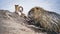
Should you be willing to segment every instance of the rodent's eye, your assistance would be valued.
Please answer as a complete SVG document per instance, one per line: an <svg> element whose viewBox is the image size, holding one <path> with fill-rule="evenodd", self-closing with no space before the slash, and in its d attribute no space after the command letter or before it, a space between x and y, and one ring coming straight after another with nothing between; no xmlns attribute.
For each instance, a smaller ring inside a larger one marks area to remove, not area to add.
<svg viewBox="0 0 60 34"><path fill-rule="evenodd" d="M33 12L34 12L34 9L30 10Z"/></svg>
<svg viewBox="0 0 60 34"><path fill-rule="evenodd" d="M30 14L33 14L34 13L34 9L33 8L30 12Z"/></svg>

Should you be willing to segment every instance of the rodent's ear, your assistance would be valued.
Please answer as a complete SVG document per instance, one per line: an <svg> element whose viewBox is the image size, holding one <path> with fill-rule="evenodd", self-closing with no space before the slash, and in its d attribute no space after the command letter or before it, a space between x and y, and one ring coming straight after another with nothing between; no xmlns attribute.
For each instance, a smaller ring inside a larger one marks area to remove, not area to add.
<svg viewBox="0 0 60 34"><path fill-rule="evenodd" d="M39 10L38 6L37 8L36 6L36 10Z"/></svg>
<svg viewBox="0 0 60 34"><path fill-rule="evenodd" d="M29 11L35 11L35 9L33 8Z"/></svg>

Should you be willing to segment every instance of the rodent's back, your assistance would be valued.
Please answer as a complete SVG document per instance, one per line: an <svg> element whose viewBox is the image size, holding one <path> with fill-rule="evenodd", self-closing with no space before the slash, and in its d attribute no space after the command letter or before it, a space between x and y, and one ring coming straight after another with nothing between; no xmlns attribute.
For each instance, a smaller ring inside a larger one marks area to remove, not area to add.
<svg viewBox="0 0 60 34"><path fill-rule="evenodd" d="M39 21L40 24L44 29L52 31L52 30L56 32L60 32L60 15L54 12L47 11L42 8L38 7L35 7L33 8L29 11L28 16L30 19L34 20L34 22L36 25Z"/></svg>

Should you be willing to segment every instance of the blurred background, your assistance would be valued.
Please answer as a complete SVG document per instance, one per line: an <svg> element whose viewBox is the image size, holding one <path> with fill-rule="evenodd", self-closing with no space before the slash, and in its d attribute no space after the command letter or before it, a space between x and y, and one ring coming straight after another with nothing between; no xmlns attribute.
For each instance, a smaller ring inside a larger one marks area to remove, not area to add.
<svg viewBox="0 0 60 34"><path fill-rule="evenodd" d="M59 14L60 14L60 0L0 0L0 9L8 10L12 12L16 11L15 10L15 5L18 5L23 7L24 9L23 14L24 12L27 16L28 11L32 8L36 6L38 6L44 8L46 10L55 12Z"/></svg>

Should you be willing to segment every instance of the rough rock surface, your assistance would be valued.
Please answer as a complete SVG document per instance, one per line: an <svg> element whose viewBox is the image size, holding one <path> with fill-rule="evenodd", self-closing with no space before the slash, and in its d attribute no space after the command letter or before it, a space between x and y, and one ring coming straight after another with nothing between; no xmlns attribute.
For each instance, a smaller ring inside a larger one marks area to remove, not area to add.
<svg viewBox="0 0 60 34"><path fill-rule="evenodd" d="M28 25L25 21L26 20L15 13L13 12L14 13L7 11L9 10L0 10L0 34L48 34L44 32L45 33L39 32L41 31L37 32L39 31L37 29L34 28L38 28L32 25ZM34 31L36 30L37 30L38 31Z"/></svg>

